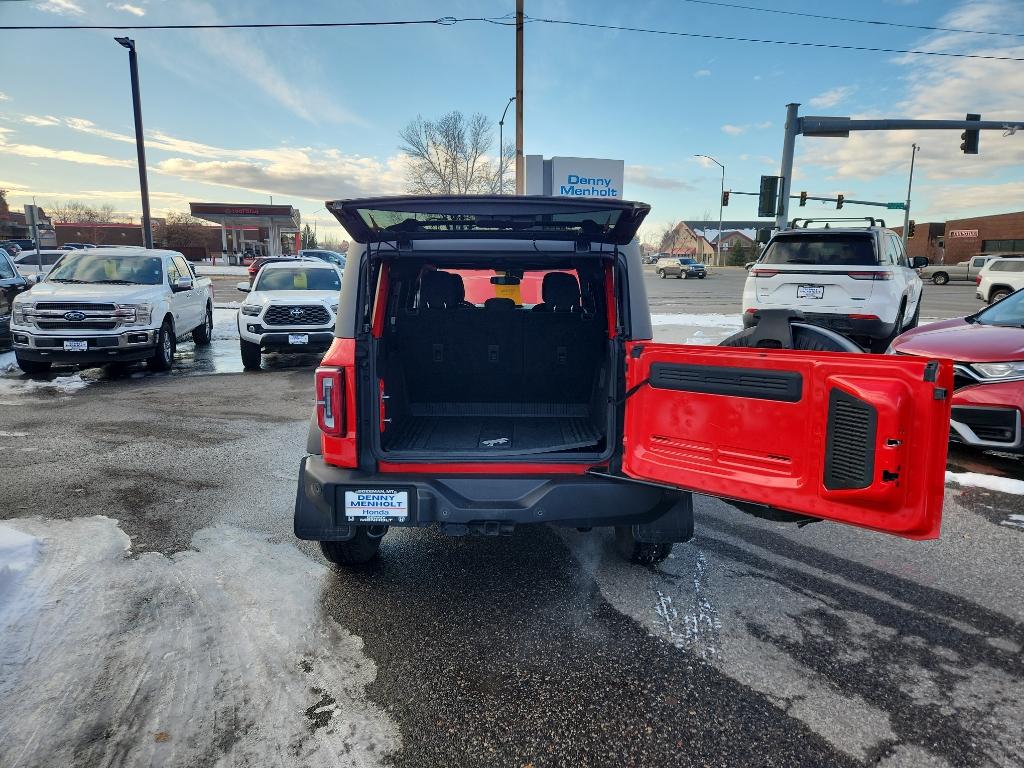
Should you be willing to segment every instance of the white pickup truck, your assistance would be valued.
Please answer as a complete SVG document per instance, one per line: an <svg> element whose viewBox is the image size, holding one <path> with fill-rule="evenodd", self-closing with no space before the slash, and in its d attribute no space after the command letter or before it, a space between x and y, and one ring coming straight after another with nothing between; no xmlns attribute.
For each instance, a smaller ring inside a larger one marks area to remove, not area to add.
<svg viewBox="0 0 1024 768"><path fill-rule="evenodd" d="M213 290L209 278L200 278L180 253L167 250L131 248L108 248L71 251L37 284L14 300L11 329L17 363L25 373L44 373L53 365L97 365L116 362L145 360L151 370L166 370L172 366L176 342L188 336L198 345L208 345L212 337Z"/></svg>

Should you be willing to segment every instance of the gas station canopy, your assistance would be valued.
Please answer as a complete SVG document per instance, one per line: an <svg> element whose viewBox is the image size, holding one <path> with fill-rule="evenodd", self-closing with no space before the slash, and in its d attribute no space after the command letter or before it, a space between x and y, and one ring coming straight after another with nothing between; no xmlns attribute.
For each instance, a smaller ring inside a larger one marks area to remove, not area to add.
<svg viewBox="0 0 1024 768"><path fill-rule="evenodd" d="M222 249L227 255L227 230L239 230L239 237L232 240L236 243L241 242L242 232L256 228L268 230L267 245L268 255L273 256L281 255L281 236L286 233L296 233L300 231L300 212L290 205L230 204L218 203L203 203L191 202L190 207L191 216L219 224L222 229Z"/></svg>

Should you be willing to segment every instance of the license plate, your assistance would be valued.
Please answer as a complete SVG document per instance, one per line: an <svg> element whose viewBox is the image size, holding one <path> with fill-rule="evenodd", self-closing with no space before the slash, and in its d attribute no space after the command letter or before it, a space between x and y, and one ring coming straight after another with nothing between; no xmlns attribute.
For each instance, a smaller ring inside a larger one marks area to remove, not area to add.
<svg viewBox="0 0 1024 768"><path fill-rule="evenodd" d="M88 342L83 340L65 340L63 343L63 347L64 351L84 352L88 350Z"/></svg>
<svg viewBox="0 0 1024 768"><path fill-rule="evenodd" d="M309 338L308 334L289 334L288 339L288 343L291 345L307 345L309 342Z"/></svg>
<svg viewBox="0 0 1024 768"><path fill-rule="evenodd" d="M818 285L799 285L797 289L797 299L823 299L824 286Z"/></svg>
<svg viewBox="0 0 1024 768"><path fill-rule="evenodd" d="M347 521L359 521L389 523L407 521L409 514L408 491L400 491L392 489L365 489L344 492L345 517Z"/></svg>

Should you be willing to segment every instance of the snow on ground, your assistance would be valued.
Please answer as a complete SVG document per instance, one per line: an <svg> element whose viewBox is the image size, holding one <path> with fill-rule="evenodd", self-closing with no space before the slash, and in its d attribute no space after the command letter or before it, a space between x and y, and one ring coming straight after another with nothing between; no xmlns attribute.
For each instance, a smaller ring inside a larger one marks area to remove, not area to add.
<svg viewBox="0 0 1024 768"><path fill-rule="evenodd" d="M234 308L223 307L219 305L214 307L213 316L214 325L212 338L215 340L237 340L239 337L237 323L238 310Z"/></svg>
<svg viewBox="0 0 1024 768"><path fill-rule="evenodd" d="M263 535L224 525L203 529L194 536L191 548L169 557L151 552L129 557L130 540L113 519L99 516L65 520L17 519L18 535L45 542L39 559L0 600L0 670L0 701L18 701L19 707L0 707L0 742L19 765L288 765L376 766L401 745L397 727L381 709L366 700L365 689L377 673L373 662L363 654L362 640L346 631L324 609L324 597L338 585L330 570L306 556L291 543L271 544Z"/></svg>
<svg viewBox="0 0 1024 768"><path fill-rule="evenodd" d="M665 343L677 343L699 345L716 345L726 338L742 329L742 320L739 314L697 313L676 313L674 314L652 314L651 318L655 341Z"/></svg>
<svg viewBox="0 0 1024 768"><path fill-rule="evenodd" d="M945 478L947 483L952 482L965 487L976 487L999 492L1016 495L1024 495L1024 480L970 472L959 473L947 471Z"/></svg>
<svg viewBox="0 0 1024 768"><path fill-rule="evenodd" d="M214 265L205 264L195 264L197 274L201 277L215 275L229 275L248 276L248 268L244 266Z"/></svg>
<svg viewBox="0 0 1024 768"><path fill-rule="evenodd" d="M39 539L16 529L10 525L0 524L0 597L4 594L6 590L12 588L15 581L21 577L36 561L39 555L41 543Z"/></svg>
<svg viewBox="0 0 1024 768"><path fill-rule="evenodd" d="M0 353L0 375L6 372L17 368L17 364L14 352L12 351Z"/></svg>
<svg viewBox="0 0 1024 768"><path fill-rule="evenodd" d="M0 396L15 394L31 394L35 393L50 395L54 394L67 395L71 394L87 387L93 381L85 379L79 372L64 376L57 376L51 380L43 379L34 379L23 376L10 376L0 377Z"/></svg>
<svg viewBox="0 0 1024 768"><path fill-rule="evenodd" d="M742 326L742 317L738 314L694 313L674 313L670 314L651 314L652 326L677 325L692 326L702 328L727 328L733 331L740 330Z"/></svg>

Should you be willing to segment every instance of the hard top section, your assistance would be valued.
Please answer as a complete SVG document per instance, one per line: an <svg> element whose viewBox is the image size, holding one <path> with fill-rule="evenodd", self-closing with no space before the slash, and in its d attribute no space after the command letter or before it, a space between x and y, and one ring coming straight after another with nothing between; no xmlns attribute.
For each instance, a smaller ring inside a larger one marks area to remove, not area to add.
<svg viewBox="0 0 1024 768"><path fill-rule="evenodd" d="M651 207L647 204L629 201L602 199L575 199L541 196L408 196L329 201L325 204L355 241L360 243L395 242L418 240L462 240L475 239L570 241L622 245L632 241Z"/></svg>

